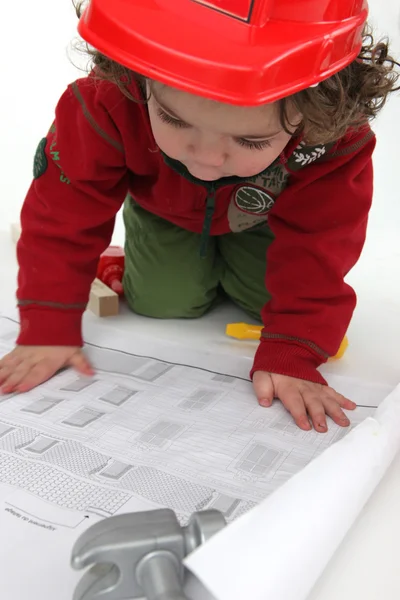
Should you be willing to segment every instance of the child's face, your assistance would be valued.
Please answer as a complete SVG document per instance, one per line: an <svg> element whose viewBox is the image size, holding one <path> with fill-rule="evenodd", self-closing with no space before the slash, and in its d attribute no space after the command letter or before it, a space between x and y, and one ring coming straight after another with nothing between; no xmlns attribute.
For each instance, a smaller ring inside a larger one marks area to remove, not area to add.
<svg viewBox="0 0 400 600"><path fill-rule="evenodd" d="M166 155L183 163L192 175L204 181L211 181L230 176L250 177L264 170L278 157L292 136L283 130L279 120L277 104L273 104L255 107L241 107L220 103L171 88L157 82L148 83L150 94L148 106L151 125L156 143Z"/></svg>

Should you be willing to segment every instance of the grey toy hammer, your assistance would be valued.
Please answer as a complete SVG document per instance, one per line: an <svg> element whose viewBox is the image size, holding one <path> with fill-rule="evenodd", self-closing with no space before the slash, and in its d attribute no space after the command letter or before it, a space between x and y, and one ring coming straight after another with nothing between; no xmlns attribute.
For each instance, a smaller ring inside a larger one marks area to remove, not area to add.
<svg viewBox="0 0 400 600"><path fill-rule="evenodd" d="M73 600L132 600L138 598L144 598L148 600L187 600L183 590L185 577L185 571L182 560L196 548L206 541L226 525L225 519L221 513L213 510L194 513L186 527L181 527L174 512L167 509L121 515L103 520L89 528L77 541L73 549L71 562L73 569L81 569L91 567L79 583L74 593Z"/></svg>

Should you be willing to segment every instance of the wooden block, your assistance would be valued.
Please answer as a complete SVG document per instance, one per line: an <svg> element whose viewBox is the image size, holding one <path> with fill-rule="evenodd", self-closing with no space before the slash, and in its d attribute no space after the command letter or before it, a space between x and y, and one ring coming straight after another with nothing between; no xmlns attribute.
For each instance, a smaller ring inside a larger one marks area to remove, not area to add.
<svg viewBox="0 0 400 600"><path fill-rule="evenodd" d="M118 315L119 309L119 296L112 290L98 279L95 279L92 285L88 304L87 308L97 316L102 317L114 316Z"/></svg>
<svg viewBox="0 0 400 600"><path fill-rule="evenodd" d="M21 228L20 223L12 223L11 226L11 237L14 244L17 244L18 241L21 233Z"/></svg>
<svg viewBox="0 0 400 600"><path fill-rule="evenodd" d="M119 311L119 296L114 291L97 279L95 279L92 285L87 308L97 316L100 317L105 317L118 315ZM21 233L21 228L20 223L13 223L11 226L11 234L12 240L15 244L17 243Z"/></svg>

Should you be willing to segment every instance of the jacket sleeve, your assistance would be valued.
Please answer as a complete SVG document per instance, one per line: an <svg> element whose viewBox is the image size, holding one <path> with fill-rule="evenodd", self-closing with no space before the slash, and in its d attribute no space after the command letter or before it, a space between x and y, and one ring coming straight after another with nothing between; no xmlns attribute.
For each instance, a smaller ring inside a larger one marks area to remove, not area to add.
<svg viewBox="0 0 400 600"><path fill-rule="evenodd" d="M107 248L111 240L116 215L127 193L128 179L123 147L120 136L106 107L101 89L93 80L85 79L71 84L61 98L56 109L55 120L47 136L40 143L35 156L34 179L21 210L22 233L17 247L17 254L19 266L17 299L20 313L20 332L17 343L23 345L82 345L81 322L95 275L100 254Z"/></svg>
<svg viewBox="0 0 400 600"><path fill-rule="evenodd" d="M368 216L372 199L373 176L371 156L375 145L375 137L368 128L349 142L340 144L325 160L305 168L291 175L291 183L278 199L269 216L269 224L275 238L267 254L266 286L272 297L262 311L264 327L251 374L259 370L286 375L314 382L327 384L316 368L336 354L348 328L356 303L356 296L353 290L345 281L345 277L358 260L365 241Z"/></svg>

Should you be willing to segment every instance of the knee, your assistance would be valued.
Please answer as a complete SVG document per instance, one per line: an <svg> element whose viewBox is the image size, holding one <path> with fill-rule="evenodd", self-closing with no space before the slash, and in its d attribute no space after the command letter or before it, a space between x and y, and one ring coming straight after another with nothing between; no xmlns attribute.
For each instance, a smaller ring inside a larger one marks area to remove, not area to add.
<svg viewBox="0 0 400 600"><path fill-rule="evenodd" d="M179 319L183 318L192 319L201 317L208 311L212 303L212 299L208 299L205 297L201 300L186 291L171 290L170 287L164 289L158 286L155 288L149 281L149 286L143 285L140 289L129 280L129 276L124 276L124 290L125 298L130 309L137 314L151 318L162 319Z"/></svg>

